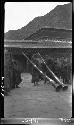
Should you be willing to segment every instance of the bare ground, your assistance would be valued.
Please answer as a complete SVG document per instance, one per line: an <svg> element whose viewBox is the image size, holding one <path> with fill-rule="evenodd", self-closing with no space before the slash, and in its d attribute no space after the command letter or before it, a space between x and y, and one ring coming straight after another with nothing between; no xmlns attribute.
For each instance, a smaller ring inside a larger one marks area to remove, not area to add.
<svg viewBox="0 0 74 125"><path fill-rule="evenodd" d="M32 82L31 84L31 76L32 75L23 73L21 76L22 77L22 81L19 86L20 86L20 88L16 88L12 90L11 89L10 96L5 96L4 99L4 114L5 118L70 118L72 113L72 87L73 86L69 85L68 90L64 91L56 92L54 87L50 85L44 85L42 80L39 84L39 86L34 86Z"/></svg>

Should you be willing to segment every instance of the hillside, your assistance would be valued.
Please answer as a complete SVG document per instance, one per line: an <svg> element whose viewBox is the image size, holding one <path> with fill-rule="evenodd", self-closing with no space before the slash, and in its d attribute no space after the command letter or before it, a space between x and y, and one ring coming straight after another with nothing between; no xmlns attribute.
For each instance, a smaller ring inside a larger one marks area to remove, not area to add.
<svg viewBox="0 0 74 125"><path fill-rule="evenodd" d="M34 33L25 39L28 40L42 40L46 39L57 40L71 40L72 42L72 30L59 29L51 28L41 28L43 29L39 29L36 33Z"/></svg>
<svg viewBox="0 0 74 125"><path fill-rule="evenodd" d="M37 17L35 18L31 21L25 26L20 29L16 30L11 30L6 33L5 34L5 39L9 39L16 40L26 39L28 37L32 34L36 32L38 30L44 27L54 28L61 29L72 29L72 5L70 2L69 4L59 5L56 7L51 11L45 15L43 16Z"/></svg>

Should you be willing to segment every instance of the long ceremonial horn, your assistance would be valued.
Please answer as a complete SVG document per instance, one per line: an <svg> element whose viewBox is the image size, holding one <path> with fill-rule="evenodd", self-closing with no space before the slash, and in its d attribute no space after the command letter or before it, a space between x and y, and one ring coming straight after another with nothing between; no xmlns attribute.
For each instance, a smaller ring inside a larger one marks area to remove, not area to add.
<svg viewBox="0 0 74 125"><path fill-rule="evenodd" d="M61 85L62 85L63 90L64 90L68 89L68 86L66 85L64 85L64 83L60 81L60 80L51 70L47 65L45 61L42 57L38 51L38 54L41 58L43 62L46 66L48 70L51 74L56 82Z"/></svg>
<svg viewBox="0 0 74 125"><path fill-rule="evenodd" d="M22 53L29 61L40 73L44 76L46 77L44 78L47 78L54 87L55 89L56 87L56 91L59 91L62 87L62 85L55 84L55 82L42 72L31 60L27 57L25 53L22 52Z"/></svg>

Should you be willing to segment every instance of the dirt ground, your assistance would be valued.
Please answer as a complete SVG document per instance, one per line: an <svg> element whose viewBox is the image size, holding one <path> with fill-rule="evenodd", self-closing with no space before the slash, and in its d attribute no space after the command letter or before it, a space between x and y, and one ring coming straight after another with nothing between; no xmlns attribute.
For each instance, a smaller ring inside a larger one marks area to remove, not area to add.
<svg viewBox="0 0 74 125"><path fill-rule="evenodd" d="M32 77L31 75L26 73L22 73L21 75L22 81L19 86L20 86L20 88L16 88L12 90L11 89L10 96L5 96L4 99L4 114L5 118L70 118L72 113L72 87L73 86L69 85L68 90L64 91L56 92L54 87L51 85L44 85L42 80L39 82L39 86L34 86L33 82L32 84L31 81Z"/></svg>

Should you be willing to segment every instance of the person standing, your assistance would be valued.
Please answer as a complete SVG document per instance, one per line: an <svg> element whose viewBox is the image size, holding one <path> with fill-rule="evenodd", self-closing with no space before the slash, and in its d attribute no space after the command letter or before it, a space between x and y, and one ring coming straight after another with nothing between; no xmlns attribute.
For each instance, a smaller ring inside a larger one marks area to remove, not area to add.
<svg viewBox="0 0 74 125"><path fill-rule="evenodd" d="M46 77L45 77L47 73L47 69L45 64L43 63L41 63L41 69L45 76L42 78L44 79L44 83L45 85L47 81Z"/></svg>
<svg viewBox="0 0 74 125"><path fill-rule="evenodd" d="M18 86L21 81L21 75L18 69L18 67L16 61L13 61L13 87L11 88L16 88L14 87L19 88L19 86Z"/></svg>
<svg viewBox="0 0 74 125"><path fill-rule="evenodd" d="M32 83L34 83L34 86L38 85L39 77L39 73L37 69L33 66L32 69Z"/></svg>

